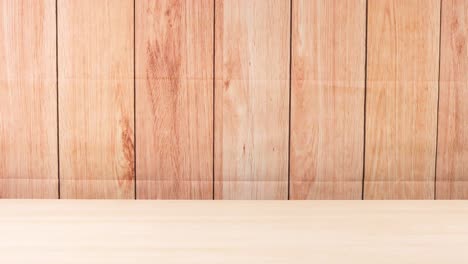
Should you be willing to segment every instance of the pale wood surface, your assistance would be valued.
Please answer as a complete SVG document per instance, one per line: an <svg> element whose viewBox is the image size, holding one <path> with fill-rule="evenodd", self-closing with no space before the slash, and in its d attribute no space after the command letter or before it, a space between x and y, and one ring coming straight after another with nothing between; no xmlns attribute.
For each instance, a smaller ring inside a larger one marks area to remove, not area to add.
<svg viewBox="0 0 468 264"><path fill-rule="evenodd" d="M56 61L55 0L1 0L0 5L0 198L58 198L58 189L57 120Z"/></svg>
<svg viewBox="0 0 468 264"><path fill-rule="evenodd" d="M317 1L299 0L292 2L292 63L291 76L292 80L291 95L291 184L291 199L361 199L363 170L365 56L366 0L321 0Z"/></svg>
<svg viewBox="0 0 468 264"><path fill-rule="evenodd" d="M468 199L468 0L443 0L442 5L440 81L439 116L438 153L437 152L436 199Z"/></svg>
<svg viewBox="0 0 468 264"><path fill-rule="evenodd" d="M378 1L368 1L367 74L365 177L364 195L366 199L434 199L434 192L437 121L440 9L440 0L380 0Z"/></svg>
<svg viewBox="0 0 468 264"><path fill-rule="evenodd" d="M213 56L214 4L212 0L153 0L149 1L136 1L136 153L137 199L212 199L213 195Z"/></svg>
<svg viewBox="0 0 468 264"><path fill-rule="evenodd" d="M468 263L468 203L464 201L82 201L60 200L53 201L1 200L0 207L0 259L3 263L222 263L424 263Z"/></svg>
<svg viewBox="0 0 468 264"><path fill-rule="evenodd" d="M287 199L288 173L288 138L289 116L289 63L290 21L289 17L290 1L286 0L256 1L244 0L215 0L215 32L216 36L215 71L215 199Z"/></svg>
<svg viewBox="0 0 468 264"><path fill-rule="evenodd" d="M62 198L134 198L134 135L133 36L133 0L79 0L58 0L58 51L60 162L60 189Z"/></svg>

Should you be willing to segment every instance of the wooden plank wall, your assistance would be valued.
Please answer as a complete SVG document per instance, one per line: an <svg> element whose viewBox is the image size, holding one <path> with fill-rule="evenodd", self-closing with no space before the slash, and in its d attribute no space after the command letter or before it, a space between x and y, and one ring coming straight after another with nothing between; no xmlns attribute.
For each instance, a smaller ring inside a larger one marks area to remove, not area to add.
<svg viewBox="0 0 468 264"><path fill-rule="evenodd" d="M79 0L60 0L57 7L58 27L58 55L60 170L60 195L64 198L134 198L134 108L133 29L133 0Z"/></svg>
<svg viewBox="0 0 468 264"><path fill-rule="evenodd" d="M212 199L213 195L213 69L214 4L209 0L165 1L136 1L136 83L136 154L137 198L142 199Z"/></svg>
<svg viewBox="0 0 468 264"><path fill-rule="evenodd" d="M0 6L0 198L204 199L468 199L468 0L118 0L3 0Z"/></svg>
<svg viewBox="0 0 468 264"><path fill-rule="evenodd" d="M345 0L317 1L302 0L293 2L292 46L291 121L291 199L361 199L362 193L364 122L366 12L366 1Z"/></svg>
<svg viewBox="0 0 468 264"><path fill-rule="evenodd" d="M0 198L58 198L57 116L56 55L56 33L55 0L5 0L0 2Z"/></svg>
<svg viewBox="0 0 468 264"><path fill-rule="evenodd" d="M367 76L365 184L364 198L369 199L434 199L434 191L437 123L440 13L440 0L381 0L368 2Z"/></svg>
<svg viewBox="0 0 468 264"><path fill-rule="evenodd" d="M215 199L288 199L288 169L289 65L290 19L288 11L291 3L287 0L255 1L245 0L216 0L216 13L215 98Z"/></svg>
<svg viewBox="0 0 468 264"><path fill-rule="evenodd" d="M440 85L439 106L439 119L437 165L437 173L436 196L439 199L468 199L468 0L442 0L441 35Z"/></svg>

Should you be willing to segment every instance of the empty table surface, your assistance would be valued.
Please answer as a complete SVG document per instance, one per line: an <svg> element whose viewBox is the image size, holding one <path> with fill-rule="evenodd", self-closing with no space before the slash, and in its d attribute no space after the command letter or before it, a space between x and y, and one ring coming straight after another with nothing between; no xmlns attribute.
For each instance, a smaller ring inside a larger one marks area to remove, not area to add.
<svg viewBox="0 0 468 264"><path fill-rule="evenodd" d="M0 200L0 263L361 263L468 263L468 201L171 201L93 200Z"/></svg>

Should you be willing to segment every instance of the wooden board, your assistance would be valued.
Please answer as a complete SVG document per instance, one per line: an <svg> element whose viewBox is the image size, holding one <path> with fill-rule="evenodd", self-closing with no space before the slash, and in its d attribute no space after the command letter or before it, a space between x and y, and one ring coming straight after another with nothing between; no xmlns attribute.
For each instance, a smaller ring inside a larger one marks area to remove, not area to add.
<svg viewBox="0 0 468 264"><path fill-rule="evenodd" d="M442 6L440 83L439 118L437 165L437 174L436 199L468 199L468 0L444 0Z"/></svg>
<svg viewBox="0 0 468 264"><path fill-rule="evenodd" d="M437 121L439 47L440 0L382 0L368 2L367 82L365 172L364 198L369 199L434 199L435 162Z"/></svg>
<svg viewBox="0 0 468 264"><path fill-rule="evenodd" d="M380 263L384 264L403 263L452 263L467 263L468 231L468 203L464 201L239 201L80 201L73 200L47 201L24 201L2 200L0 206L0 251L2 262L11 264L20 263L76 263L207 263L331 263Z"/></svg>
<svg viewBox="0 0 468 264"><path fill-rule="evenodd" d="M245 0L215 0L215 32L216 36L215 63L215 199L286 199L288 191L288 138L289 116L289 62L290 20L289 16L290 4L288 0L255 1Z"/></svg>
<svg viewBox="0 0 468 264"><path fill-rule="evenodd" d="M213 195L213 56L214 2L210 0L153 0L149 1L136 1L136 153L137 199L212 199Z"/></svg>
<svg viewBox="0 0 468 264"><path fill-rule="evenodd" d="M291 76L292 80L291 95L291 154L290 189L292 199L362 199L364 120L366 11L366 0L342 0L298 0L292 2L292 63Z"/></svg>
<svg viewBox="0 0 468 264"><path fill-rule="evenodd" d="M58 198L57 118L56 65L55 0L1 0L0 5L0 198Z"/></svg>
<svg viewBox="0 0 468 264"><path fill-rule="evenodd" d="M60 189L62 198L134 198L134 127L133 44L133 0L127 0L79 0L60 0L58 4L58 51L60 160Z"/></svg>

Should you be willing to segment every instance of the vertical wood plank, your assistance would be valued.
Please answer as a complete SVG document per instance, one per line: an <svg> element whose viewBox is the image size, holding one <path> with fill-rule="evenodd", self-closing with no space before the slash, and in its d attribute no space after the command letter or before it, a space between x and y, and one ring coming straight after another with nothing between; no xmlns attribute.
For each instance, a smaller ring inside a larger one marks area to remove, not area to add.
<svg viewBox="0 0 468 264"><path fill-rule="evenodd" d="M291 129L291 159L290 183L292 199L361 199L363 167L365 61L366 0L297 0L292 3L292 46Z"/></svg>
<svg viewBox="0 0 468 264"><path fill-rule="evenodd" d="M56 69L56 55L55 0L2 0L0 4L0 198L58 198L57 118Z"/></svg>
<svg viewBox="0 0 468 264"><path fill-rule="evenodd" d="M215 64L215 199L286 199L288 192L288 137L289 115L289 82L290 0L257 1L243 0L216 0L215 13L216 37Z"/></svg>
<svg viewBox="0 0 468 264"><path fill-rule="evenodd" d="M439 105L439 117L437 174L436 199L468 199L468 0L442 0L441 37L440 94Z"/></svg>
<svg viewBox="0 0 468 264"><path fill-rule="evenodd" d="M434 199L435 161L437 122L438 79L440 12L440 0L380 0L378 1L368 1L368 35L367 80L365 180L364 195L366 199Z"/></svg>
<svg viewBox="0 0 468 264"><path fill-rule="evenodd" d="M137 199L212 199L213 195L213 44L214 0L152 0L150 1L136 1L136 142Z"/></svg>
<svg viewBox="0 0 468 264"><path fill-rule="evenodd" d="M61 198L134 198L134 128L133 43L133 0L127 0L79 0L58 0L58 9L59 111Z"/></svg>

